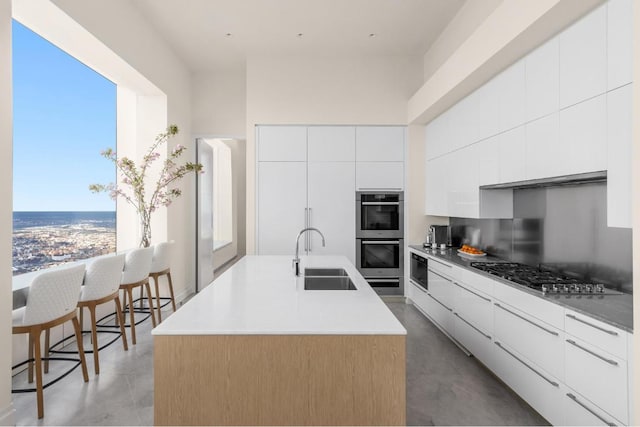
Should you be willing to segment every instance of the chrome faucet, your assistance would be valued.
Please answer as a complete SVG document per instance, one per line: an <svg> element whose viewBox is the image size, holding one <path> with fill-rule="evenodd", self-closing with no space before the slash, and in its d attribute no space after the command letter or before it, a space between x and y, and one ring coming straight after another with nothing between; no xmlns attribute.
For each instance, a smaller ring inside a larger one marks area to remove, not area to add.
<svg viewBox="0 0 640 427"><path fill-rule="evenodd" d="M308 227L310 228L305 228L300 231L296 239L295 257L293 260L293 265L296 277L300 275L299 266L300 261L299 254L299 239L305 232L310 231L316 231L321 236L322 240L322 246L325 247L325 239L321 231L313 227Z"/></svg>

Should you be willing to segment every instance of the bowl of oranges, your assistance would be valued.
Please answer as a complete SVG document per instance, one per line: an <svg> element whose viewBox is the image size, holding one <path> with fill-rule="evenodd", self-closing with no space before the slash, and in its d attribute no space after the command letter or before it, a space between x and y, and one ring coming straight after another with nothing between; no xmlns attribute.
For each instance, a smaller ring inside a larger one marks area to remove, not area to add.
<svg viewBox="0 0 640 427"><path fill-rule="evenodd" d="M459 250L458 248L458 253L463 256L466 256L474 258L477 257L483 257L487 255L486 253L481 250L469 245L464 244Z"/></svg>

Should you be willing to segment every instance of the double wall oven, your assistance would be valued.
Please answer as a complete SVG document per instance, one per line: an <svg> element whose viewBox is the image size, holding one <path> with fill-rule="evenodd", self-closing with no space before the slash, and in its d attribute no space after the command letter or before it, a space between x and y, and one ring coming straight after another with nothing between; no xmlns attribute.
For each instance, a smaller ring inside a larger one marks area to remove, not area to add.
<svg viewBox="0 0 640 427"><path fill-rule="evenodd" d="M362 191L356 193L356 254L357 268L369 283L380 295L403 295L404 237L404 201L402 192L372 191Z"/></svg>

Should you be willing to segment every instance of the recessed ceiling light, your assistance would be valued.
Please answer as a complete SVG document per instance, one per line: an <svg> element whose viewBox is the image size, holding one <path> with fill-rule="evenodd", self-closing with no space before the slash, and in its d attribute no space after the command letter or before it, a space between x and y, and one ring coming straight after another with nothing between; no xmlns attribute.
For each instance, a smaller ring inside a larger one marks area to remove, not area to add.
<svg viewBox="0 0 640 427"><path fill-rule="evenodd" d="M232 33L226 33L225 36L227 37L231 37L232 35Z"/></svg>
<svg viewBox="0 0 640 427"><path fill-rule="evenodd" d="M298 37L300 38L303 37L304 34L302 33L298 33L297 36Z"/></svg>
<svg viewBox="0 0 640 427"><path fill-rule="evenodd" d="M369 36L371 38L376 37L377 34L375 33L370 33Z"/></svg>

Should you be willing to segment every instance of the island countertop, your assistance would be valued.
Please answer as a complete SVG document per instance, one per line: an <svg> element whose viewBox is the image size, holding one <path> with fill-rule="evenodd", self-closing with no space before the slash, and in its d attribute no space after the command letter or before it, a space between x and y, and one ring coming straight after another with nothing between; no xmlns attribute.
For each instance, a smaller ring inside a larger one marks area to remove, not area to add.
<svg viewBox="0 0 640 427"><path fill-rule="evenodd" d="M245 256L195 296L152 331L153 335L400 335L406 335L405 329L346 257L342 256L301 256L301 275L297 278L293 272L291 256ZM358 290L305 290L303 272L306 267L325 268L344 268Z"/></svg>

